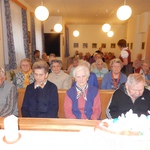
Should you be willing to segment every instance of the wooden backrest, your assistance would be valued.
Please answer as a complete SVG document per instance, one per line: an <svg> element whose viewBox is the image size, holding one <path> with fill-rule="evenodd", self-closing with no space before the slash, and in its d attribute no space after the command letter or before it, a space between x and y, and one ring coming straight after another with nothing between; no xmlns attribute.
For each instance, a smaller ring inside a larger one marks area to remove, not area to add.
<svg viewBox="0 0 150 150"><path fill-rule="evenodd" d="M106 117L106 109L110 99L114 91L112 90L99 90L100 94L101 104L102 108L102 112L100 117L101 119L105 119ZM59 98L59 107L58 114L59 118L65 118L64 111L64 102L65 98L66 90L58 90ZM18 103L19 117L22 117L21 110L23 99L24 97L25 89L18 89Z"/></svg>

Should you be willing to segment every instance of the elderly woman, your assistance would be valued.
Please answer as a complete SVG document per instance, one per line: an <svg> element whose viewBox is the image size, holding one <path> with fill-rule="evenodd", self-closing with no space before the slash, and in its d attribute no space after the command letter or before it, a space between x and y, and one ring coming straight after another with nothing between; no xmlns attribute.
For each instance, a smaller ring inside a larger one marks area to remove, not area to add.
<svg viewBox="0 0 150 150"><path fill-rule="evenodd" d="M65 99L64 108L65 116L66 118L77 119L91 119L93 120L100 119L101 110L101 106L100 99L99 91L96 87L92 86L90 86L87 82L90 74L89 70L90 69L85 66L78 66L74 69L73 73L76 83L76 85L71 88L68 90L67 90Z"/></svg>
<svg viewBox="0 0 150 150"><path fill-rule="evenodd" d="M28 85L34 82L34 77L31 67L32 63L31 63L30 59L26 58L22 60L21 59L20 65L21 71L20 71L17 73L16 74L13 80L13 84L16 85L17 88L26 88L27 86Z"/></svg>
<svg viewBox="0 0 150 150"><path fill-rule="evenodd" d="M70 76L62 70L61 71L62 65L62 64L61 60L52 60L51 65L51 67L52 73L49 74L48 79L50 81L56 85L58 89L68 89L70 88L72 84L72 80L71 76Z"/></svg>
<svg viewBox="0 0 150 150"><path fill-rule="evenodd" d="M106 68L104 68L102 59L97 59L96 62L96 68L95 68L91 71L96 74L97 77L103 78L103 77L108 71L108 69Z"/></svg>
<svg viewBox="0 0 150 150"><path fill-rule="evenodd" d="M120 85L121 84L126 82L127 78L121 71L121 70L123 66L122 61L120 59L116 58L114 60L113 58L110 62L110 66L111 70L106 74L104 76L102 80L101 90L102 89L109 89L109 90L113 89L113 90L117 89Z"/></svg>
<svg viewBox="0 0 150 150"><path fill-rule="evenodd" d="M1 117L5 117L11 115L19 116L18 115L17 100L17 90L16 86L9 82L5 80L5 72L3 68L1 66L0 68L0 98L1 96L0 101L0 115Z"/></svg>
<svg viewBox="0 0 150 150"><path fill-rule="evenodd" d="M27 86L25 93L21 110L22 112L22 116L24 117L43 118L57 118L58 116L58 91L56 85L52 83L47 80L49 68L48 64L44 61L43 60L39 60L33 64L33 71L35 79L35 82Z"/></svg>
<svg viewBox="0 0 150 150"><path fill-rule="evenodd" d="M88 84L92 86L94 86L98 88L99 88L98 81L95 73L91 72L90 73L88 80ZM78 66L84 66L88 68L90 72L90 63L86 61L82 60L80 60L78 64ZM74 81L72 85L72 86L76 85L76 81Z"/></svg>

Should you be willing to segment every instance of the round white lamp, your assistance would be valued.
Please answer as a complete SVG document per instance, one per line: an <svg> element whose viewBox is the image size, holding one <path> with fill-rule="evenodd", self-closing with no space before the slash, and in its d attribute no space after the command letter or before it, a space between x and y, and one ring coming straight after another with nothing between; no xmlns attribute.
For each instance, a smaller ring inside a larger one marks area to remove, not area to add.
<svg viewBox="0 0 150 150"><path fill-rule="evenodd" d="M108 32L111 28L111 26L107 23L105 23L102 27L103 32Z"/></svg>
<svg viewBox="0 0 150 150"><path fill-rule="evenodd" d="M124 6L119 7L117 11L117 15L118 19L123 21L128 19L128 17L129 19L132 13L132 9L127 5L122 5Z"/></svg>
<svg viewBox="0 0 150 150"><path fill-rule="evenodd" d="M56 32L61 32L62 30L62 25L60 24L55 24L54 29Z"/></svg>
<svg viewBox="0 0 150 150"><path fill-rule="evenodd" d="M37 19L41 21L45 21L49 16L49 12L47 8L44 6L38 6L35 10L35 15Z"/></svg>
<svg viewBox="0 0 150 150"><path fill-rule="evenodd" d="M73 33L74 36L77 37L79 36L79 31L77 30L76 29Z"/></svg>
<svg viewBox="0 0 150 150"><path fill-rule="evenodd" d="M108 33L107 31L107 36L110 37L111 37L115 34L114 33L113 31L109 31Z"/></svg>

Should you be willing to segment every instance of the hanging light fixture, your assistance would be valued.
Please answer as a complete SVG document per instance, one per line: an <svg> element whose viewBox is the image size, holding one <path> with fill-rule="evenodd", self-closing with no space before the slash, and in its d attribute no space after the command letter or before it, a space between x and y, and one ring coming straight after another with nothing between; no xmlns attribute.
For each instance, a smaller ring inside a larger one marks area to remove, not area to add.
<svg viewBox="0 0 150 150"><path fill-rule="evenodd" d="M76 29L73 33L74 36L77 37L79 36L79 31L77 30Z"/></svg>
<svg viewBox="0 0 150 150"><path fill-rule="evenodd" d="M114 32L112 31L108 31L107 34L108 37L112 37L114 34Z"/></svg>
<svg viewBox="0 0 150 150"><path fill-rule="evenodd" d="M125 21L125 20L129 19L132 13L132 9L127 5L126 4L126 0L124 1L124 5L118 8L117 12L117 16L119 20Z"/></svg>
<svg viewBox="0 0 150 150"><path fill-rule="evenodd" d="M62 30L62 25L60 24L55 24L54 29L56 32L61 32Z"/></svg>
<svg viewBox="0 0 150 150"><path fill-rule="evenodd" d="M43 0L41 3L41 6L38 6L35 10L35 15L37 19L41 21L45 21L49 16L49 10L44 6L43 5Z"/></svg>
<svg viewBox="0 0 150 150"><path fill-rule="evenodd" d="M106 23L102 26L103 33L104 32L108 32L111 28L110 24Z"/></svg>

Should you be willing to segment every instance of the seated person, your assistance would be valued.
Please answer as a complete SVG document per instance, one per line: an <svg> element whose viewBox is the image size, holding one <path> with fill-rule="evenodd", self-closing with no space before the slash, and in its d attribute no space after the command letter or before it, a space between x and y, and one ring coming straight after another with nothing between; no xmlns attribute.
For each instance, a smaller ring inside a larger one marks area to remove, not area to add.
<svg viewBox="0 0 150 150"><path fill-rule="evenodd" d="M61 71L62 65L62 64L61 60L52 60L51 65L52 73L49 74L48 79L48 80L56 85L58 89L68 89L70 88L72 84L72 80L71 76L70 76L62 70Z"/></svg>
<svg viewBox="0 0 150 150"><path fill-rule="evenodd" d="M118 88L121 84L126 82L127 78L121 71L121 70L123 66L122 61L120 59L116 58L114 60L113 58L110 62L110 66L111 70L106 74L104 76L102 80L101 89L105 89L114 90Z"/></svg>
<svg viewBox="0 0 150 150"><path fill-rule="evenodd" d="M89 119L94 120L99 119L101 112L101 107L99 91L96 87L92 86L89 85L88 82L87 83L90 74L89 70L90 69L85 66L78 66L74 69L73 74L73 75L76 81L76 85L74 86L68 90L67 90L65 98L64 107L65 116L66 118L75 119Z"/></svg>
<svg viewBox="0 0 150 150"><path fill-rule="evenodd" d="M145 78L145 86L150 86L150 62L146 60L145 59L142 63L141 69L139 71L140 74L144 76L143 77Z"/></svg>
<svg viewBox="0 0 150 150"><path fill-rule="evenodd" d="M78 66L79 58L74 58L72 64L70 64L66 72L67 73L72 77L73 77L73 70L76 69L74 68Z"/></svg>
<svg viewBox="0 0 150 150"><path fill-rule="evenodd" d="M134 71L135 73L139 73L139 71L142 65L142 54L140 52L137 56L137 57L133 62Z"/></svg>
<svg viewBox="0 0 150 150"><path fill-rule="evenodd" d="M35 82L27 86L25 93L21 110L22 110L22 116L25 117L44 118L57 118L58 116L58 91L56 85L47 80L49 68L48 64L45 61L41 60L42 61L38 61L33 64L33 71L35 79Z"/></svg>
<svg viewBox="0 0 150 150"><path fill-rule="evenodd" d="M52 60L56 60L57 59L55 55L53 53L49 55L49 73L53 72L52 71L50 65L51 67L51 64Z"/></svg>
<svg viewBox="0 0 150 150"><path fill-rule="evenodd" d="M90 75L88 79L88 84L92 86L96 86L95 87L99 88L98 81L95 73L91 72L90 73ZM90 63L86 62L88 61L81 60L83 61L79 61L78 66L87 66L85 67L89 68L89 72L90 70ZM77 85L76 84L76 81L74 81L72 85L73 86Z"/></svg>
<svg viewBox="0 0 150 150"><path fill-rule="evenodd" d="M121 113L126 114L131 108L134 114L135 113L140 117L141 114L148 115L148 111L150 110L150 92L149 90L144 88L145 83L145 79L144 78L141 74L137 73L133 73L135 74L130 74L127 79L126 83L123 83L114 93L111 99L106 112L108 118L117 118L123 114Z"/></svg>
<svg viewBox="0 0 150 150"><path fill-rule="evenodd" d="M6 117L10 115L13 115L18 116L18 106L17 108L18 103L16 102L18 101L17 97L18 99L17 94L17 90L16 86L9 82L5 80L5 72L3 68L1 66L0 69L0 98L1 96L0 101L0 116L2 117Z"/></svg>
<svg viewBox="0 0 150 150"><path fill-rule="evenodd" d="M16 85L17 88L26 88L27 86L28 85L34 82L34 77L31 67L32 63L31 63L30 59L26 58L22 60L21 60L20 64L20 68L21 70L17 73L15 75L13 80L13 84Z"/></svg>
<svg viewBox="0 0 150 150"><path fill-rule="evenodd" d="M90 68L91 70L92 72L95 67L96 69L96 63L97 59L102 59L102 57L100 53L95 53L94 56L94 60L96 61L91 64L91 68ZM108 69L107 65L103 60L103 67Z"/></svg>
<svg viewBox="0 0 150 150"><path fill-rule="evenodd" d="M103 59L97 59L96 64L96 68L95 68L91 71L96 74L97 77L103 78L103 77L108 71L108 69L103 67L103 63L105 63L101 60Z"/></svg>

